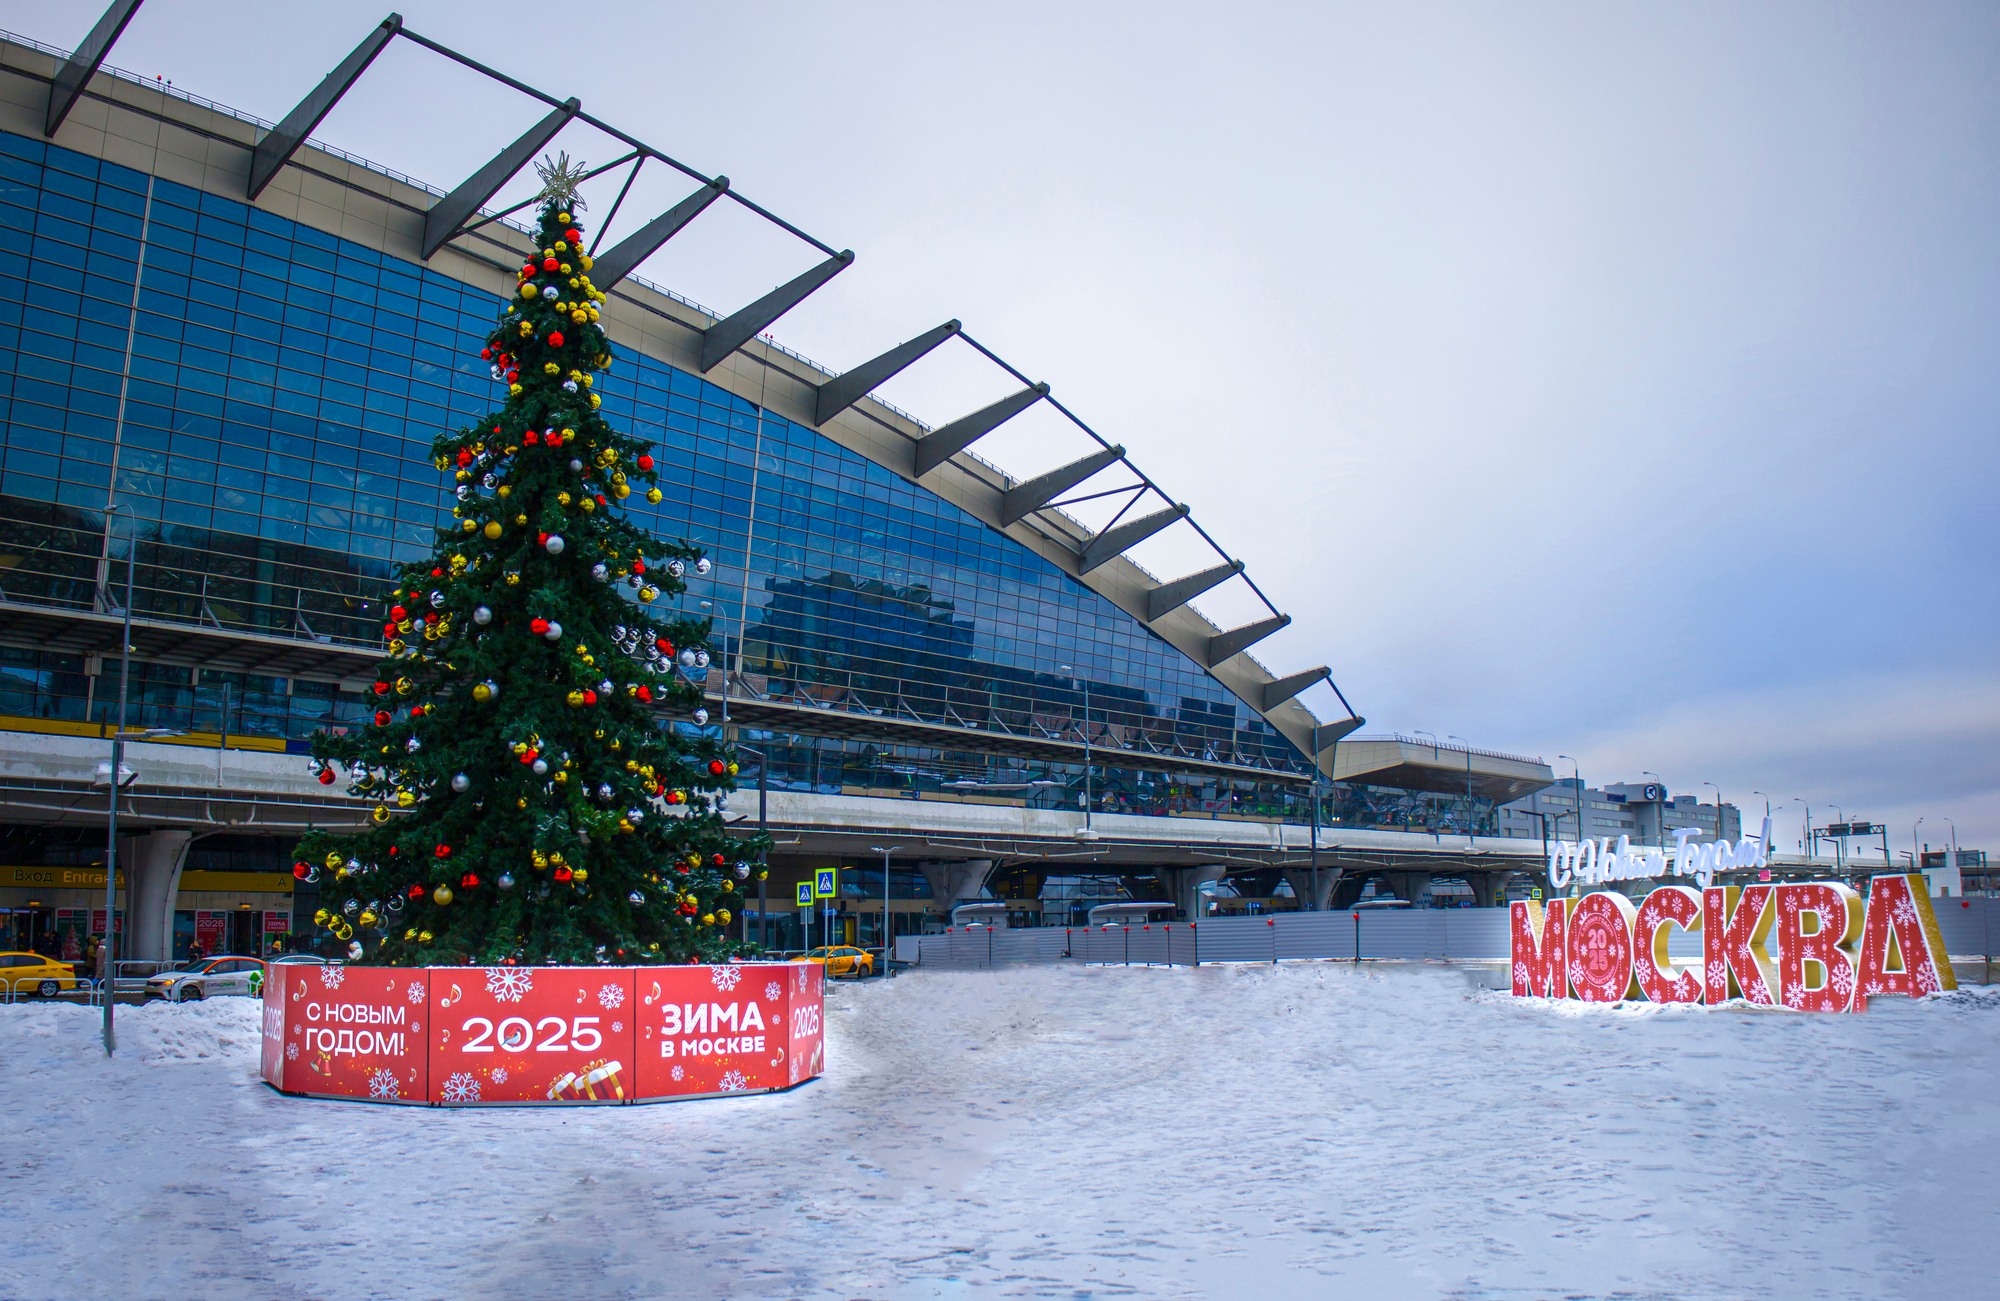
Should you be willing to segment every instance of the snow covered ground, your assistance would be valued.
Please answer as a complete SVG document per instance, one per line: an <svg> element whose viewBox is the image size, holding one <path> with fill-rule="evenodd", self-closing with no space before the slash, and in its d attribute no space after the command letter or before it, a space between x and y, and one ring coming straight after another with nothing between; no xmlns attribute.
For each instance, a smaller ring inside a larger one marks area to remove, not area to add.
<svg viewBox="0 0 2000 1301"><path fill-rule="evenodd" d="M0 1154L0 1298L252 1298L961 1297L1991 1297L1999 1274L2000 990L1975 990L1919 1004L1883 999L1865 1016L1549 1006L1481 992L1463 971L1300 964L1185 970L1041 968L910 975L829 995L829 1076L786 1095L632 1108L456 1112L280 1098L255 1081L257 1006L246 1000L120 1010L122 1055L105 1065L89 1008L0 1006L0 1083L10 1120Z"/></svg>

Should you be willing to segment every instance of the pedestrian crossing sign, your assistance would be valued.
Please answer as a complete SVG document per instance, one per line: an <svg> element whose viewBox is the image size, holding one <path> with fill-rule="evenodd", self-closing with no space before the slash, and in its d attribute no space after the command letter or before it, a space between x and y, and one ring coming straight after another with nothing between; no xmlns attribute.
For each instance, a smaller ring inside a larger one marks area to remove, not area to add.
<svg viewBox="0 0 2000 1301"><path fill-rule="evenodd" d="M837 868L821 868L816 870L812 887L814 898L832 898L837 896Z"/></svg>
<svg viewBox="0 0 2000 1301"><path fill-rule="evenodd" d="M796 903L799 908L810 908L813 904L813 887L811 882L802 882L797 883L796 892Z"/></svg>

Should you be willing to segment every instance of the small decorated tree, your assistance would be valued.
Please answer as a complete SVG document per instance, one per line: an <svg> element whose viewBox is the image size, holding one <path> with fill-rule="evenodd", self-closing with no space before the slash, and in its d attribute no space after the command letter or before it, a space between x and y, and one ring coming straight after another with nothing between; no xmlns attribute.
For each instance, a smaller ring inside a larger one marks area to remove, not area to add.
<svg viewBox="0 0 2000 1301"><path fill-rule="evenodd" d="M691 545L658 542L626 518L621 504L638 485L657 503L657 468L645 442L614 430L599 414L593 376L612 364L576 214L578 172L565 158L544 167L536 254L518 270L518 287L481 352L508 390L501 410L432 446L438 469L455 475L457 503L429 558L405 567L389 599L373 721L345 735L318 734L312 747L318 778L375 801L361 833L313 832L303 839L294 873L319 880L325 905L315 919L347 944L349 957L391 963L606 963L715 961L740 950L727 936L761 845L725 834L718 800L733 787L734 762L709 729L695 675L708 671L707 622L656 617L647 607L683 592L686 568L706 574L710 562Z"/></svg>

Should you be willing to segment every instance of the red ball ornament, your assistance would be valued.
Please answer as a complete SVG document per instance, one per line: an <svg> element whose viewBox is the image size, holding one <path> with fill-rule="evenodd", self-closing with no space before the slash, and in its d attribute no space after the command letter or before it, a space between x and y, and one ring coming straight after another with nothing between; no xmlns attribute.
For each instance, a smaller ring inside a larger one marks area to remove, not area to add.
<svg viewBox="0 0 2000 1301"><path fill-rule="evenodd" d="M307 864L303 862L296 862L292 870L295 878L302 880L309 876L313 869Z"/></svg>
<svg viewBox="0 0 2000 1301"><path fill-rule="evenodd" d="M441 578L445 575L442 567L434 567L430 574L434 578Z"/></svg>
<svg viewBox="0 0 2000 1301"><path fill-rule="evenodd" d="M390 689L389 684L382 681L377 681L373 686L374 693L380 696L386 695Z"/></svg>
<svg viewBox="0 0 2000 1301"><path fill-rule="evenodd" d="M548 620L538 617L532 620L530 626L532 632L537 635L543 635L547 633L549 626Z"/></svg>
<svg viewBox="0 0 2000 1301"><path fill-rule="evenodd" d="M482 359L491 360L494 354L492 348L490 346L482 348L480 355Z"/></svg>
<svg viewBox="0 0 2000 1301"><path fill-rule="evenodd" d="M608 505L605 494L600 493L596 495L595 500L600 507Z"/></svg>
<svg viewBox="0 0 2000 1301"><path fill-rule="evenodd" d="M646 569L643 557L635 557L632 566L634 574L644 574Z"/></svg>
<svg viewBox="0 0 2000 1301"><path fill-rule="evenodd" d="M427 613L424 617L424 622L428 625L435 625L439 620L439 616L435 611Z"/></svg>
<svg viewBox="0 0 2000 1301"><path fill-rule="evenodd" d="M386 726L390 721L390 715L388 711L384 710L377 710L374 716L374 721L377 726Z"/></svg>
<svg viewBox="0 0 2000 1301"><path fill-rule="evenodd" d="M547 341L549 346L555 348L561 348L565 342L565 336L559 331L552 331L548 336Z"/></svg>
<svg viewBox="0 0 2000 1301"><path fill-rule="evenodd" d="M712 856L712 863L717 867L722 867L726 865L726 858L722 853L717 853Z"/></svg>
<svg viewBox="0 0 2000 1301"><path fill-rule="evenodd" d="M649 471L653 469L654 463L653 458L648 454L642 454L637 461L638 468L642 471Z"/></svg>
<svg viewBox="0 0 2000 1301"><path fill-rule="evenodd" d="M539 756L539 751L532 747L522 753L519 760L525 765L531 765Z"/></svg>
<svg viewBox="0 0 2000 1301"><path fill-rule="evenodd" d="M323 769L318 775L319 782L323 785L329 785L333 784L335 780L335 776L331 769Z"/></svg>
<svg viewBox="0 0 2000 1301"><path fill-rule="evenodd" d="M457 462L459 466L464 467L469 466L473 458L471 452L466 449L461 449L457 455Z"/></svg>
<svg viewBox="0 0 2000 1301"><path fill-rule="evenodd" d="M407 897L414 899L420 898L425 894L424 887L420 884L413 884L408 888Z"/></svg>
<svg viewBox="0 0 2000 1301"><path fill-rule="evenodd" d="M426 707L420 704L412 706L410 713L412 718L422 717L426 712Z"/></svg>
<svg viewBox="0 0 2000 1301"><path fill-rule="evenodd" d="M468 872L461 877L461 887L469 890L477 887L480 880L476 873Z"/></svg>
<svg viewBox="0 0 2000 1301"><path fill-rule="evenodd" d="M407 617L408 612L404 606L399 604L392 607L390 614L390 618L395 621L399 621Z"/></svg>
<svg viewBox="0 0 2000 1301"><path fill-rule="evenodd" d="M651 703L653 697L648 685L641 684L637 689L635 694L637 699L643 703Z"/></svg>
<svg viewBox="0 0 2000 1301"><path fill-rule="evenodd" d="M394 623L385 623L383 635L387 638L392 637L396 634L396 629Z"/></svg>
<svg viewBox="0 0 2000 1301"><path fill-rule="evenodd" d="M598 699L597 693L591 689L586 689L583 693L583 698L586 705L593 705L597 703Z"/></svg>
<svg viewBox="0 0 2000 1301"><path fill-rule="evenodd" d="M555 880L559 882L567 882L571 880L573 874L571 869L567 865L557 866L553 874Z"/></svg>
<svg viewBox="0 0 2000 1301"><path fill-rule="evenodd" d="M545 546L550 535L546 532L539 532L537 535L537 546Z"/></svg>
<svg viewBox="0 0 2000 1301"><path fill-rule="evenodd" d="M657 636L655 640L656 649L666 655L673 655L675 647L665 636ZM635 572L638 566L635 564Z"/></svg>
<svg viewBox="0 0 2000 1301"><path fill-rule="evenodd" d="M524 445L536 445L540 443L540 435L538 431L530 429L523 434L522 441Z"/></svg>
<svg viewBox="0 0 2000 1301"><path fill-rule="evenodd" d="M567 241L573 245L581 243L582 235L581 231L575 228L571 228L565 231L565 237Z"/></svg>
<svg viewBox="0 0 2000 1301"><path fill-rule="evenodd" d="M544 259L542 266L543 271L548 272L553 272L558 270L560 265L556 258L551 256Z"/></svg>
<svg viewBox="0 0 2000 1301"><path fill-rule="evenodd" d="M722 776L726 770L725 764L719 760L713 760L709 765L709 770L712 776Z"/></svg>
<svg viewBox="0 0 2000 1301"><path fill-rule="evenodd" d="M440 859L448 858L451 853L450 845L442 843L436 846L435 852L435 856Z"/></svg>

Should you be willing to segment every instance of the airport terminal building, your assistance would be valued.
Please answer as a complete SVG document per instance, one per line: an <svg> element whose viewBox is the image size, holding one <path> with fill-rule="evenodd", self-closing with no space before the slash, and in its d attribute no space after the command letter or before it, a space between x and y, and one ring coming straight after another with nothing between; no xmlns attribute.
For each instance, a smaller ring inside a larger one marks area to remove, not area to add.
<svg viewBox="0 0 2000 1301"><path fill-rule="evenodd" d="M357 719L380 647L380 598L395 562L425 551L454 499L427 455L432 436L491 411L505 392L477 352L527 245L523 233L484 205L567 125L592 121L575 102L542 96L548 117L453 190L437 190L306 138L389 39L449 50L388 21L278 125L116 71L89 41L78 55L15 37L0 41L0 353L0 948L102 929L109 764L129 577L132 656L127 714L129 786L122 793L120 923L141 958L187 947L252 951L308 927L314 901L288 870L299 830L356 820L358 803L311 780L306 738ZM1243 570L1217 543L1214 567L1161 580L1124 552L1190 515L1104 439L1072 465L1020 480L975 455L977 437L1052 394L995 357L1021 388L992 406L929 426L868 393L937 346L979 346L955 320L838 376L784 349L765 334L784 312L855 259L798 232L816 265L740 311L709 312L633 274L646 255L709 204L735 198L726 180L704 177L672 212L626 214L598 253L619 360L600 388L607 418L656 444L666 499L631 510L656 535L698 541L717 562L682 601L715 621L710 723L744 748L733 813L773 835L768 904L747 925L778 946L800 941L792 885L819 867L843 868L836 934L875 944L887 911L897 932L938 924L960 899L1003 899L1026 919L1063 922L1106 900L1160 898L1194 912L1208 896L1308 907L1451 875L1488 902L1536 848L1500 834L1495 809L1552 781L1541 760L1354 733L1358 719L1321 720L1296 699L1329 671L1269 669L1251 651L1285 616L1217 628L1191 602ZM1062 506L1120 473L1136 484L1128 512L1094 531Z"/></svg>

